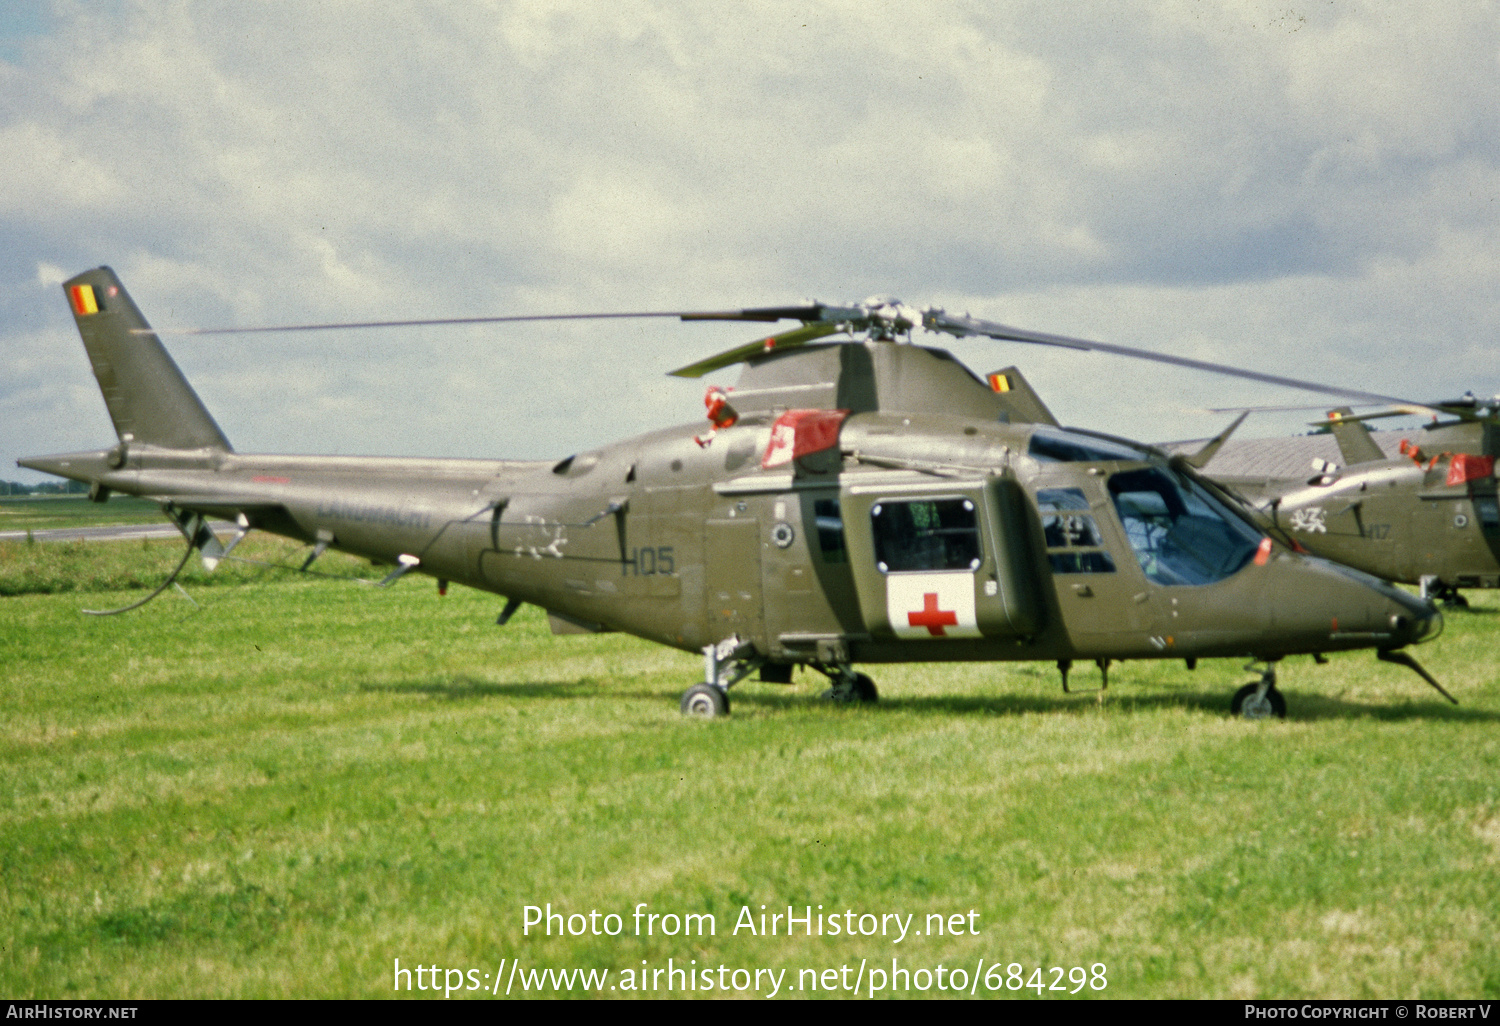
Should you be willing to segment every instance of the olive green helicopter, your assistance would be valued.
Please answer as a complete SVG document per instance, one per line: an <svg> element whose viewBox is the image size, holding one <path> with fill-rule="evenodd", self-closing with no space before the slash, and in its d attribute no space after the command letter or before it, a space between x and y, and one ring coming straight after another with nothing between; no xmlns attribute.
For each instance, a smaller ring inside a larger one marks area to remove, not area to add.
<svg viewBox="0 0 1500 1026"><path fill-rule="evenodd" d="M1093 661L1106 688L1111 663L1139 659L1245 658L1260 676L1233 695L1231 712L1252 718L1286 715L1275 672L1282 658L1371 648L1379 659L1409 667L1453 701L1405 648L1437 636L1443 620L1434 605L1358 570L1312 555L1260 524L1235 496L1200 472L1229 432L1186 455L1078 428L1062 428L1014 367L979 378L946 351L910 341L914 330L1093 349L1329 392L1353 402L1394 400L1196 361L1034 332L879 298L854 305L392 322L406 324L639 317L756 322L797 321L800 326L674 371L684 377L744 363L737 385L707 390L707 418L549 461L246 454L234 450L112 271L100 266L63 285L119 440L110 448L22 459L22 466L87 483L96 502L118 493L152 498L188 539L178 571L195 550L211 568L252 529L275 533L312 546L304 569L330 547L391 566L386 586L412 571L504 596L502 626L526 602L545 609L557 633L620 631L702 655L705 675L682 695L681 712L706 718L728 714L730 689L754 673L765 683L789 683L798 665L827 676L833 701L872 702L878 693L858 664L961 661L1050 661L1059 668L1065 692L1074 663ZM234 525L226 542L209 525L216 517Z"/></svg>
<svg viewBox="0 0 1500 1026"><path fill-rule="evenodd" d="M1337 444L1336 453L1318 444L1319 436L1226 444L1203 472L1241 497L1264 529L1282 532L1289 542L1389 581L1420 586L1420 595L1463 609L1467 604L1459 589L1500 587L1500 506L1495 477L1495 459L1500 447L1494 407L1469 395L1456 400L1355 415L1350 407L1335 408L1321 425ZM1381 445L1365 424L1373 419L1410 413L1430 414L1431 422L1408 431L1384 433L1396 444L1394 453Z"/></svg>

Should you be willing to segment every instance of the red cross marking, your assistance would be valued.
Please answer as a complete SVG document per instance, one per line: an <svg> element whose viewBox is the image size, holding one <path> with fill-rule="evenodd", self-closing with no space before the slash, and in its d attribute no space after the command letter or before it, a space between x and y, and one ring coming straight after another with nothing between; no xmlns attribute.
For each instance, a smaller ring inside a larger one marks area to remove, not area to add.
<svg viewBox="0 0 1500 1026"><path fill-rule="evenodd" d="M945 636L944 625L957 625L958 619L956 612L939 610L937 593L924 593L924 606L921 611L908 613L909 625L913 627L926 627L932 636Z"/></svg>

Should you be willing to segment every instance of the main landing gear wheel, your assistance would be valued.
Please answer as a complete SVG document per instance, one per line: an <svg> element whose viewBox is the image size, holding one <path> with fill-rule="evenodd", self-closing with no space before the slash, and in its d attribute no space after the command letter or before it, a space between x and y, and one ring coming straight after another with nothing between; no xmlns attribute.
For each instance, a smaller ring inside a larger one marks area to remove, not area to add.
<svg viewBox="0 0 1500 1026"><path fill-rule="evenodd" d="M1455 609L1469 609L1469 602L1459 591L1457 587L1449 585L1430 577L1422 578L1421 587L1421 597L1435 603L1441 602L1444 607Z"/></svg>
<svg viewBox="0 0 1500 1026"><path fill-rule="evenodd" d="M683 715L705 719L717 718L727 716L730 710L728 694L723 688L708 683L700 683L688 689L682 697L680 708Z"/></svg>
<svg viewBox="0 0 1500 1026"><path fill-rule="evenodd" d="M872 704L878 701L878 691L872 679L866 674L858 673L845 676L832 687L824 692L822 697L833 702L844 704Z"/></svg>
<svg viewBox="0 0 1500 1026"><path fill-rule="evenodd" d="M1234 694L1231 705L1231 715L1248 719L1285 718L1287 708L1285 698L1273 685L1267 688L1262 696L1257 694L1261 686L1259 683L1250 683L1243 686Z"/></svg>

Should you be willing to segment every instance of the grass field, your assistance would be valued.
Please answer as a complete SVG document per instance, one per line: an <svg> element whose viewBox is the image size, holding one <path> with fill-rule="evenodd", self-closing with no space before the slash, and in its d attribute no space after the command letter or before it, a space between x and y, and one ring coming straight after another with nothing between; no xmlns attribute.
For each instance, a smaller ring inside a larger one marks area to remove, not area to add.
<svg viewBox="0 0 1500 1026"><path fill-rule="evenodd" d="M0 542L0 597L35 594L126 592L101 603L106 608L119 607L142 597L127 592L155 590L182 556L184 544L181 540L142 540L132 541ZM251 533L236 547L233 560L224 562L210 574L196 557L187 562L177 580L187 588L220 587L252 583L285 582L289 571L301 566L310 550L285 539ZM341 553L330 552L321 557L311 572L321 577L380 579L385 573Z"/></svg>
<svg viewBox="0 0 1500 1026"><path fill-rule="evenodd" d="M684 721L676 703L702 661L618 635L552 638L536 609L497 629L498 598L458 589L440 600L425 577L384 590L244 568L237 587L188 586L201 608L170 592L136 613L97 620L77 611L125 604L140 590L18 594L0 599L0 992L12 997L389 997L396 966L467 970L452 997L483 998L498 973L520 988L536 969L609 969L603 992L669 966L709 970L736 997L734 969L782 971L780 996L810 996L893 968L934 971L961 969L978 994L1009 977L1047 984L1102 963L1107 990L1084 987L1078 997L1500 997L1500 598L1482 594L1418 655L1464 704L1452 708L1412 674L1361 654L1283 666L1288 721L1244 724L1225 715L1238 664L1116 666L1107 696L1062 694L1050 666L869 667L884 695L877 708L835 708L816 700L821 678L736 688L729 720ZM742 910L781 912L912 914L910 936L760 936L734 929ZM178 546L123 543L97 579L109 588L161 579ZM524 907L550 903L554 912L620 914L619 936L523 934ZM714 915L714 936L636 936L631 913L642 902L648 913ZM962 915L963 931L934 937L924 929L929 914ZM0 568L42 558L15 545L0 553ZM334 572L379 574L348 561Z"/></svg>
<svg viewBox="0 0 1500 1026"><path fill-rule="evenodd" d="M165 522L159 504L149 500L130 496L115 496L105 503L90 502L85 495L26 497L0 498L0 531L38 530L56 528L99 526L123 524L152 524Z"/></svg>

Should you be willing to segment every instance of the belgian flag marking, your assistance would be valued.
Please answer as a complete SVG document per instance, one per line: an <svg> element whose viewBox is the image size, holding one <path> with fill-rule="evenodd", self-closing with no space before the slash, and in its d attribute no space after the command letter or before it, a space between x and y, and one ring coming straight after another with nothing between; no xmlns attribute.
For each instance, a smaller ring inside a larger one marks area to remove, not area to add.
<svg viewBox="0 0 1500 1026"><path fill-rule="evenodd" d="M99 309L92 286L87 284L71 286L70 295L75 313L79 316L96 314Z"/></svg>

